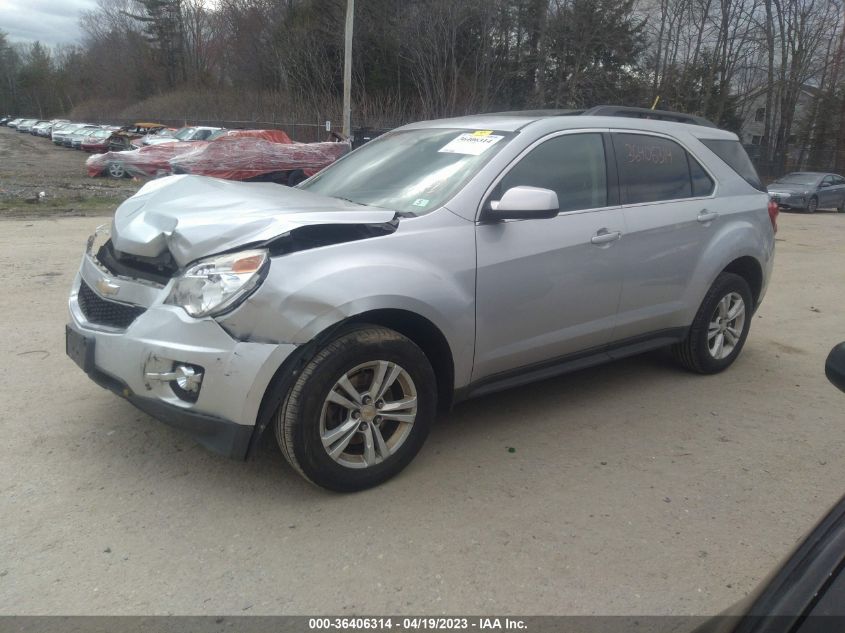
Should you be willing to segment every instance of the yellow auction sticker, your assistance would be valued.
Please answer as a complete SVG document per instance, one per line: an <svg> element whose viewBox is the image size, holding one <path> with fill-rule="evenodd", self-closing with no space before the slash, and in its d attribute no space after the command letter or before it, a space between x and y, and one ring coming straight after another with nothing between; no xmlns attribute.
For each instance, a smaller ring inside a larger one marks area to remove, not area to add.
<svg viewBox="0 0 845 633"><path fill-rule="evenodd" d="M488 136L492 134L492 130L479 130L481 131L476 131L472 132L473 136L479 136L483 137L484 136Z"/></svg>

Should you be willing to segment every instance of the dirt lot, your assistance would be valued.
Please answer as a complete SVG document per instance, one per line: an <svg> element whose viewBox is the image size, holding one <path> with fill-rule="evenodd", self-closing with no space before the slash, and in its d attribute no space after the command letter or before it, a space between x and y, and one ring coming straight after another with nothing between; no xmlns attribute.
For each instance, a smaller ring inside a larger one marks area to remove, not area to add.
<svg viewBox="0 0 845 633"><path fill-rule="evenodd" d="M113 209L117 202L127 197L139 188L141 183L127 179L117 180L106 178L87 178L85 168L85 160L89 154L79 151L56 146L48 139L17 132L11 128L0 127L0 216L42 213L46 210L58 215L78 215L107 212ZM40 192L46 194L39 199Z"/></svg>
<svg viewBox="0 0 845 633"><path fill-rule="evenodd" d="M766 301L755 318L746 349L731 371L702 378L678 370L662 353L647 355L465 403L437 425L425 449L402 475L378 489L355 495L330 494L302 482L269 442L251 463L235 463L211 454L90 382L64 355L65 300L87 235L106 218L72 216L8 200L5 213L28 215L0 221L0 359L0 443L0 614L292 614L315 613L713 614L746 594L845 490L845 397L825 381L822 364L829 349L845 337L844 214L782 215L775 274ZM32 166L60 176L53 192L93 185L82 177L79 154L0 129L0 182L5 190L32 190L39 179L18 175ZM84 195L127 195L123 186Z"/></svg>

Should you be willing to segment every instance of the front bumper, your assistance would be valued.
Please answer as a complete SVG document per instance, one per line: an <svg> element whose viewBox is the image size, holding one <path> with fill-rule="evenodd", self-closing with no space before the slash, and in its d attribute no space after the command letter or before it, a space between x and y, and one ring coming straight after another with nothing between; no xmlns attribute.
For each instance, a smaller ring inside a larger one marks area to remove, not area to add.
<svg viewBox="0 0 845 633"><path fill-rule="evenodd" d="M782 209L802 209L806 208L807 202L806 198L800 195L788 196L774 194L769 195L773 201L777 203L778 207Z"/></svg>
<svg viewBox="0 0 845 633"><path fill-rule="evenodd" d="M264 394L278 368L295 349L295 345L245 342L234 339L212 318L196 319L189 316L179 307L161 304L170 289L111 275L100 267L93 256L86 253L69 299L68 352L71 356L71 339L83 338L92 349L88 360L82 360L78 351L72 356L96 383L127 399L138 408L164 422L187 431L199 442L215 452L237 459L246 457ZM119 288L117 294L122 300L146 308L125 330L89 322L82 310L79 299L80 286L83 282L92 290L104 281ZM176 364L189 364L203 369L203 378L195 401L188 401L173 382L156 379L149 376L171 372Z"/></svg>

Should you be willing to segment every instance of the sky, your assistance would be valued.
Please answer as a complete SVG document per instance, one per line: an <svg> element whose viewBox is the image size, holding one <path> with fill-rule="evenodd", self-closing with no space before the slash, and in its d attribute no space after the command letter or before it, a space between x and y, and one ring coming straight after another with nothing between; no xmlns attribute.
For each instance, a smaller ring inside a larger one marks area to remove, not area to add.
<svg viewBox="0 0 845 633"><path fill-rule="evenodd" d="M52 46L60 44L69 44L78 42L82 35L78 22L81 11L96 8L96 0L0 0L0 30L7 33L9 41L30 43L36 41Z"/></svg>

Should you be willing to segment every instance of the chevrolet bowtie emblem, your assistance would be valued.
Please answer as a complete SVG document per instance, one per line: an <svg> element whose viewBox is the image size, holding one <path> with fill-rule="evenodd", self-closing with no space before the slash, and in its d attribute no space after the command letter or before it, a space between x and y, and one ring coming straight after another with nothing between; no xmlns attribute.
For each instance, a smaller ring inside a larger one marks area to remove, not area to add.
<svg viewBox="0 0 845 633"><path fill-rule="evenodd" d="M106 279L99 279L96 283L97 289L101 295L106 296L113 296L117 294L120 288L118 284L112 282Z"/></svg>

